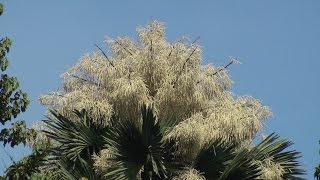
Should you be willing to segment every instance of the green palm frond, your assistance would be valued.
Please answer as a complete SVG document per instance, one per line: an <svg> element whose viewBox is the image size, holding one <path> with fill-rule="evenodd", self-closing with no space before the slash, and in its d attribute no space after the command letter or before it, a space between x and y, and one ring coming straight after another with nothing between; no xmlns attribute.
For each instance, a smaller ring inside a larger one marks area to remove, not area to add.
<svg viewBox="0 0 320 180"><path fill-rule="evenodd" d="M51 169L59 174L59 178L66 179L78 179L84 177L91 179L99 179L99 176L95 174L94 170L93 165L92 155L100 152L103 147L105 143L102 137L107 131L108 127L99 126L89 117L87 113L83 110L84 111L73 111L79 119L72 120L60 114L55 111L50 111L53 118L49 118L43 122L47 123L48 130L44 131L48 138L54 141L53 146L50 153L49 163L52 165Z"/></svg>
<svg viewBox="0 0 320 180"><path fill-rule="evenodd" d="M196 159L193 167L202 174L207 179L217 179L221 180L232 179L255 179L262 175L262 170L258 162L262 162L268 158L271 158L274 163L279 164L283 171L281 175L282 179L303 179L298 176L304 174L304 170L301 169L297 160L300 156L300 153L293 151L285 151L292 143L286 140L279 140L279 135L272 134L254 147L250 148L238 147L235 145L226 144L220 139L213 141L207 145L201 150Z"/></svg>
<svg viewBox="0 0 320 180"><path fill-rule="evenodd" d="M97 126L85 111L74 111L79 118L76 120L71 120L61 115L54 111L50 111L54 118L45 121L49 129L45 132L50 139L56 142L50 153L49 162L55 165L53 171L57 172L57 178L64 179L79 179L84 177L90 179L101 179L102 177L94 171L92 155L97 154L104 148L107 148L111 156L107 158L108 166L106 170L103 174L105 179L127 180L141 178L142 180L149 179L169 179L177 174L181 168L183 163L186 168L191 166L207 179L217 179L221 180L236 179L241 179L245 180L261 178L263 171L259 163L263 162L267 159L271 159L273 163L280 165L282 170L281 177L285 179L299 179L299 175L304 173L297 160L300 156L299 152L285 150L293 144L289 141L285 140L279 140L279 136L272 134L255 146L250 148L246 147L239 147L239 144L228 144L221 139L217 139L204 146L193 163L184 161L178 155L176 143L174 139L166 139L165 136L175 124L171 121L165 121L157 120L153 113L152 108L143 106L141 120L121 119L114 115L112 116L110 125L106 127Z"/></svg>
<svg viewBox="0 0 320 180"><path fill-rule="evenodd" d="M50 111L54 118L50 118L44 121L47 125L49 129L48 131L44 131L48 137L58 143L57 149L61 152L61 155L66 157L72 160L76 160L79 155L84 158L90 158L93 153L97 153L104 147L104 142L102 137L107 130L107 127L99 126L95 124L85 111L80 112L78 111L74 111L76 115L81 119L79 120L71 120L58 113L54 111Z"/></svg>
<svg viewBox="0 0 320 180"><path fill-rule="evenodd" d="M249 179L253 179L259 176L260 172L257 165L251 162L250 154L248 150L244 149L237 151L237 146L233 144L227 144L222 141L222 139L216 139L208 144L202 148L195 161L194 167L197 171L201 172L203 176L207 179L244 179L242 180Z"/></svg>
<svg viewBox="0 0 320 180"><path fill-rule="evenodd" d="M301 153L294 150L286 151L285 150L290 147L293 143L285 139L279 139L279 136L274 133L273 133L267 137L261 142L250 150L250 152L255 160L258 160L262 161L267 157L271 157L273 162L279 164L283 170L282 177L285 179L299 179L299 175L303 175L305 172L304 170L300 168L300 163L296 160L301 157Z"/></svg>
<svg viewBox="0 0 320 180"><path fill-rule="evenodd" d="M97 174L95 173L94 168L93 168L91 163L85 160L80 157L77 158L76 162L68 160L69 159L64 158L60 158L56 163L59 168L60 169L56 169L56 172L59 178L59 179L66 180L78 180L82 178L85 178L91 180L101 180L101 177Z"/></svg>
<svg viewBox="0 0 320 180"><path fill-rule="evenodd" d="M111 166L105 176L108 179L135 179L141 171L141 179L167 179L173 169L179 166L173 162L177 162L178 157L174 156L175 149L175 145L173 141L165 140L161 132L161 128L152 111L151 108L142 107L142 125L137 123L137 121L127 120L118 120L119 123L113 127L105 138L107 142L107 147L112 153L112 157L109 159Z"/></svg>
<svg viewBox="0 0 320 180"><path fill-rule="evenodd" d="M250 180L255 179L261 175L262 173L260 169L258 164L257 164L253 161L251 152L250 151L246 149L236 150L234 148L234 158L230 160L225 162L226 166L223 172L218 179L219 180L230 180L235 179Z"/></svg>

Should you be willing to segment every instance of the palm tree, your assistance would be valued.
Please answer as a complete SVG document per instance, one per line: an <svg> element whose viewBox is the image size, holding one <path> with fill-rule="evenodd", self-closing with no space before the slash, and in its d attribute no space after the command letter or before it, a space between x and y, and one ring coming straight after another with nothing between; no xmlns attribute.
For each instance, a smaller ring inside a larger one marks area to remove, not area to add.
<svg viewBox="0 0 320 180"><path fill-rule="evenodd" d="M192 162L188 162L188 157L179 157L179 150L177 148L175 140L168 140L165 136L168 130L169 125L160 120L157 121L153 114L151 109L143 109L142 127L137 126L132 120L120 123L119 127L113 127L109 134L105 138L108 145L105 147L109 149L110 156L106 161L111 164L104 175L108 179L133 179L138 176L140 171L140 178L144 180L151 179L170 179L178 175L183 168L193 168L201 174L207 179L250 179L261 178L264 170L261 166L265 161L271 158L273 163L281 164L282 172L281 177L285 179L291 179L295 178L300 179L295 175L300 175L305 172L299 168L299 164L296 160L300 155L295 151L283 151L293 143L283 140L278 140L279 136L272 134L266 138L259 144L250 148L246 147L239 147L239 145L228 144L224 143L222 139L216 139L204 146L197 156Z"/></svg>
<svg viewBox="0 0 320 180"><path fill-rule="evenodd" d="M167 136L172 128L175 124L170 121L166 121L156 118L153 112L152 108L144 106L141 111L141 121L134 119L122 119L114 115L108 126L104 127L95 125L96 121L89 117L85 111L74 111L80 120L71 120L61 115L54 111L50 111L53 117L46 121L49 129L45 132L55 145L52 149L49 162L56 167L51 170L59 172L59 179L79 179L84 177L90 179L140 179L144 180L155 179L183 179L190 170L197 173L203 179L265 179L264 175L267 170L270 163L279 165L281 175L278 175L285 179L299 179L299 176L305 172L299 168L297 158L301 155L295 151L285 151L292 143L286 140L279 140L279 136L272 134L255 146L247 146L225 142L222 138L218 138L203 146L194 159L180 153L181 147L177 146L179 142L175 139ZM108 166L102 166L97 161L104 161ZM107 151L108 156L101 156ZM100 157L93 158L94 155L100 155Z"/></svg>
<svg viewBox="0 0 320 180"><path fill-rule="evenodd" d="M190 41L184 38L172 43L168 42L165 37L165 28L160 22L154 21L144 28L138 28L138 41L133 41L128 38L118 38L107 41L111 51L110 57L98 47L99 51L84 57L80 62L63 74L62 88L58 91L40 98L41 103L49 109L54 109L53 118L48 120L48 137L53 140L54 150L50 158L55 165L57 170L62 171L66 179L82 178L133 179L231 179L235 177L264 179L279 179L289 176L297 176L302 173L296 160L300 155L294 151L284 151L291 143L284 140L279 140L277 136L273 134L260 144L253 146L251 141L263 127L263 123L271 114L269 108L263 105L260 101L248 96L236 96L231 92L232 84L226 70L230 65L239 62L233 58L227 65L220 67L209 65L202 65L201 47L194 41ZM141 113L140 108L145 104L152 104L152 108L143 108ZM80 112L72 113L73 109L85 109L87 112ZM217 152L224 153L217 156Z"/></svg>

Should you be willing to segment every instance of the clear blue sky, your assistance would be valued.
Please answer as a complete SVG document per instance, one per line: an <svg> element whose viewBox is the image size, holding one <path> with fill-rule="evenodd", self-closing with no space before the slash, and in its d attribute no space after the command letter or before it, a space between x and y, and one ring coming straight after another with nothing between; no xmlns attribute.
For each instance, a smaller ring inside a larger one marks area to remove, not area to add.
<svg viewBox="0 0 320 180"><path fill-rule="evenodd" d="M235 83L233 90L236 94L248 94L260 99L265 104L271 107L274 116L266 122L266 128L265 133L275 132L295 143L294 148L303 153L302 163L307 170L307 178L312 179L313 169L320 160L318 141L320 137L319 127L320 99L320 6L320 1L316 0L305 1L301 0L278 0L258 1L254 0L232 1L172 1L168 0L158 1L151 0L139 1L111 1L59 0L51 1L35 0L31 1L3 0L6 12L0 19L0 37L7 36L11 37L14 42L9 56L11 64L9 68L11 75L17 76L21 83L21 88L29 94L31 101L28 111L18 118L29 120L29 124L44 118L45 109L38 104L37 99L40 95L58 89L60 82L59 75L75 64L82 55L95 50L94 43L102 46L105 35L113 37L126 35L132 37L136 37L135 30L138 25L145 25L152 19L157 19L166 23L168 40L173 41L182 35L187 35L192 38L201 37L199 43L203 46L204 62L219 65L228 63L228 56L237 57L243 64L230 67L229 71ZM6 150L17 159L24 155L28 154L28 150L20 148ZM9 165L9 160L2 149L0 149L0 173L4 168L4 164Z"/></svg>

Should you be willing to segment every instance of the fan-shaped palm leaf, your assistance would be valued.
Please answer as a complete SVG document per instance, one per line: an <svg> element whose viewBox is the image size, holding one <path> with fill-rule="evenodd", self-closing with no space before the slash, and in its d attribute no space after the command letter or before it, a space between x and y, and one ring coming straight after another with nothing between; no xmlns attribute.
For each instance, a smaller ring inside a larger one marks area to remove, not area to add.
<svg viewBox="0 0 320 180"><path fill-rule="evenodd" d="M284 151L289 147L294 144L293 143L287 140L283 139L279 139L279 136L274 133L273 133L267 137L261 142L250 150L251 155L255 161L256 160L262 161L267 157L271 157L273 162L279 164L283 170L282 174L282 178L287 179L299 179L299 177L297 176L304 174L304 170L300 168L300 163L296 160L300 157L301 157L300 153L294 150L288 151Z"/></svg>
<svg viewBox="0 0 320 180"><path fill-rule="evenodd" d="M293 144L286 140L278 140L279 136L271 134L259 144L251 148L240 148L234 145L229 145L224 143L218 139L212 142L203 148L196 159L194 166L195 169L201 173L207 179L217 179L221 180L232 179L255 179L262 175L262 171L261 168L257 162L262 162L268 158L271 158L273 162L279 164L283 171L281 177L284 179L302 179L298 176L304 174L304 170L300 169L297 160L300 156L300 153L293 151L283 151Z"/></svg>
<svg viewBox="0 0 320 180"><path fill-rule="evenodd" d="M94 172L93 165L92 155L100 152L103 147L105 143L102 137L106 132L108 128L104 126L100 126L94 123L94 122L88 115L85 111L74 111L79 119L75 120L71 120L55 111L50 111L53 117L43 121L47 124L48 130L44 131L49 138L55 142L51 150L51 154L50 161L55 165L55 169L61 172L59 177L66 179L71 179L73 178L78 179L82 177L93 177L90 179L97 179Z"/></svg>
<svg viewBox="0 0 320 180"><path fill-rule="evenodd" d="M99 174L95 173L93 166L92 168L92 163L90 160L89 162L85 160L80 157L78 157L78 159L74 162L75 161L71 161L65 158L63 159L59 159L56 164L58 165L59 169L60 170L57 170L59 174L59 179L70 180L78 180L82 178L88 179L91 180L101 180L101 178Z"/></svg>
<svg viewBox="0 0 320 180"><path fill-rule="evenodd" d="M54 118L50 118L44 121L47 125L50 131L44 131L50 139L51 139L59 143L58 148L61 153L65 156L71 160L77 159L78 155L89 158L93 153L97 153L100 151L104 144L102 136L106 131L107 127L97 125L93 121L87 114L85 111L80 112L78 111L74 111L76 115L81 119L79 120L71 120L58 113L54 111L50 111Z"/></svg>
<svg viewBox="0 0 320 180"><path fill-rule="evenodd" d="M109 160L111 165L104 177L108 179L136 179L140 171L142 180L149 179L164 179L168 178L175 168L179 167L177 162L179 162L178 158L174 155L175 147L174 141L164 140L163 134L161 130L162 129L150 108L142 107L142 125L132 120L118 120L119 123L112 128L106 137L107 144L107 148L112 152L112 156Z"/></svg>
<svg viewBox="0 0 320 180"><path fill-rule="evenodd" d="M194 168L201 173L207 179L240 179L244 180L248 179L254 179L260 175L260 171L257 165L251 162L251 158L250 155L249 150L245 149L237 150L236 145L224 143L221 139L216 139L218 140L213 141L204 147L200 152L196 158Z"/></svg>

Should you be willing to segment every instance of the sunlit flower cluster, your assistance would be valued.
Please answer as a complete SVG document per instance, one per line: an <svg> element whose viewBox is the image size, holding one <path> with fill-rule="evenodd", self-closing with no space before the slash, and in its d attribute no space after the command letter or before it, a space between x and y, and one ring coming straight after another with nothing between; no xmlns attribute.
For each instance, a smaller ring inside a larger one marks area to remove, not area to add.
<svg viewBox="0 0 320 180"><path fill-rule="evenodd" d="M227 74L226 67L218 67L211 65L203 65L201 47L187 38L182 38L172 43L168 42L165 37L165 28L163 24L153 20L147 27L141 27L137 28L138 38L137 42L127 37L105 40L111 52L105 54L102 50L83 56L79 62L62 75L62 85L59 91L40 97L40 102L48 108L52 108L66 116L73 116L73 108L78 110L85 109L95 119L105 119L96 123L102 126L108 125L110 118L113 113L122 118L140 119L140 109L143 104L152 105L159 120L168 120L177 122L177 124L166 138L175 138L181 147L189 144L193 144L192 148L181 150L181 153L189 153L191 158L201 149L203 145L216 138L221 138L227 142L240 143L253 139L257 133L263 126L264 120L272 114L267 107L262 105L260 101L248 96L236 96L231 93L232 82ZM95 156L97 171L103 171L103 167L107 166L108 151L104 150L100 156ZM180 179L204 179L194 169L183 171ZM230 64L238 64L238 60L231 58ZM266 167L266 172L272 169L271 165ZM261 165L266 166L266 162Z"/></svg>

